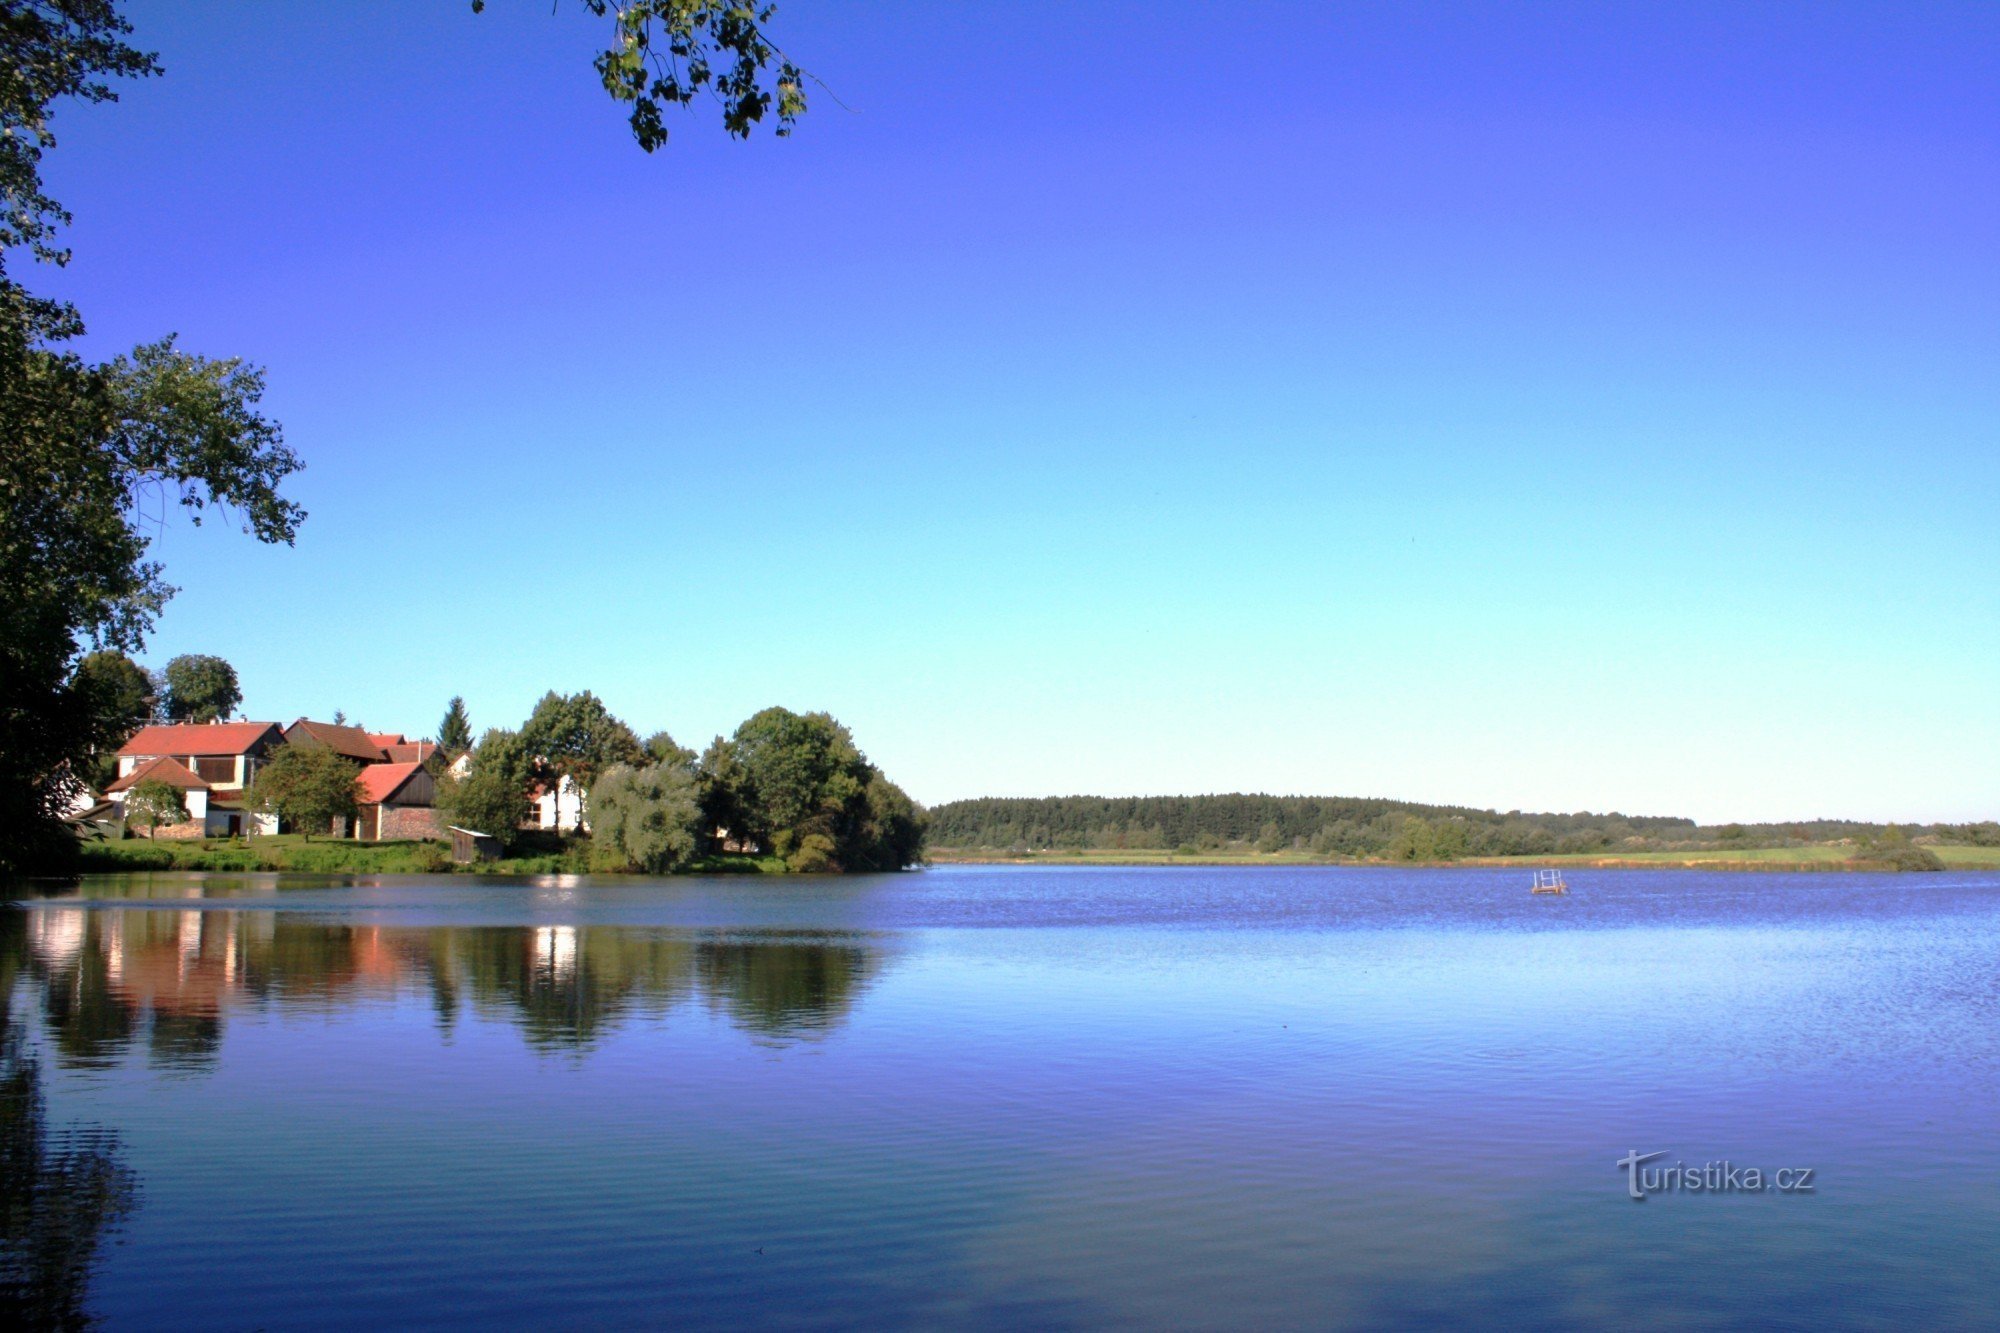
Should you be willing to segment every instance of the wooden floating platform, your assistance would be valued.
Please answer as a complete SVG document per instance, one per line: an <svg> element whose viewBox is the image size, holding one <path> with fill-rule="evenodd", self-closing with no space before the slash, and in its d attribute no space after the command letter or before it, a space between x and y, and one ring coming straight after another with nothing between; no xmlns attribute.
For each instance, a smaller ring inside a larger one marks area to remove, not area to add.
<svg viewBox="0 0 2000 1333"><path fill-rule="evenodd" d="M1548 869L1532 872L1531 894L1567 894L1566 880L1561 869Z"/></svg>

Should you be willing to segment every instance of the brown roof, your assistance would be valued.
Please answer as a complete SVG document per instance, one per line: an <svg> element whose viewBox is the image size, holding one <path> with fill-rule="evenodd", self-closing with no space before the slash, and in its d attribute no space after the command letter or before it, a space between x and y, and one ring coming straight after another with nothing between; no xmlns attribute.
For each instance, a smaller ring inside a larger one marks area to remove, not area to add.
<svg viewBox="0 0 2000 1333"><path fill-rule="evenodd" d="M385 749L405 743L406 738L400 733L368 733L369 739L377 745Z"/></svg>
<svg viewBox="0 0 2000 1333"><path fill-rule="evenodd" d="M117 753L123 756L191 755L213 756L245 754L251 750L269 734L277 732L276 724L267 722L239 722L235 723L156 725L143 726Z"/></svg>
<svg viewBox="0 0 2000 1333"><path fill-rule="evenodd" d="M389 760L393 762L420 762L438 751L437 743L428 741L386 743L384 748Z"/></svg>
<svg viewBox="0 0 2000 1333"><path fill-rule="evenodd" d="M363 804L377 804L389 800L422 767L417 762L404 763L383 763L370 765L361 770L356 780L360 790L359 801Z"/></svg>
<svg viewBox="0 0 2000 1333"><path fill-rule="evenodd" d="M368 763L378 763L385 757L381 746L360 728L312 721L302 718L294 722L284 733L288 743L300 743L302 738L346 756Z"/></svg>
<svg viewBox="0 0 2000 1333"><path fill-rule="evenodd" d="M208 790L208 784L183 765L171 758L161 757L149 760L107 786L106 794L126 790L142 782L156 779L185 790Z"/></svg>

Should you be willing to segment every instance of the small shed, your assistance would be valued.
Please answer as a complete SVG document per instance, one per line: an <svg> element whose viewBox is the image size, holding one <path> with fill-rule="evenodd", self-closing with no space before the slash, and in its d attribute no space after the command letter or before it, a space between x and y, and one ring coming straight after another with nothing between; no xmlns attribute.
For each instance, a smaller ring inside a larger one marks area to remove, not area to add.
<svg viewBox="0 0 2000 1333"><path fill-rule="evenodd" d="M451 825L448 830L451 837L453 863L468 864L478 861L499 860L503 849L500 840L492 835Z"/></svg>

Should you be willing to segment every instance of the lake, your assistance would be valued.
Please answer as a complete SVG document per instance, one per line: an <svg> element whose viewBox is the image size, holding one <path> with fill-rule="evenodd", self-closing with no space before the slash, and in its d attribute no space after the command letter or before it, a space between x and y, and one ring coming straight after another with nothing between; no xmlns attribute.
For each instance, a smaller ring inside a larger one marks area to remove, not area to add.
<svg viewBox="0 0 2000 1333"><path fill-rule="evenodd" d="M536 879L161 874L98 878L0 909L7 1017L8 1300L45 1320L86 1311L114 1327L743 1325L797 1327L1410 1327L1473 1322L1549 1327L1992 1327L2000 1315L2000 873L1877 876L1574 870L1568 897L1530 897L1524 871L1355 869L964 867L872 878Z"/></svg>

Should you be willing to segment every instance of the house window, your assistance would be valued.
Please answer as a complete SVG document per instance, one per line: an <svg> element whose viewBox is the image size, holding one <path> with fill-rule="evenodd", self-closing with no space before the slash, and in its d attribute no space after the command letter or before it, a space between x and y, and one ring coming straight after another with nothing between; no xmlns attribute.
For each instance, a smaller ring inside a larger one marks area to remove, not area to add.
<svg viewBox="0 0 2000 1333"><path fill-rule="evenodd" d="M204 782L233 784L236 778L236 759L232 756L197 758L193 766L195 772Z"/></svg>

